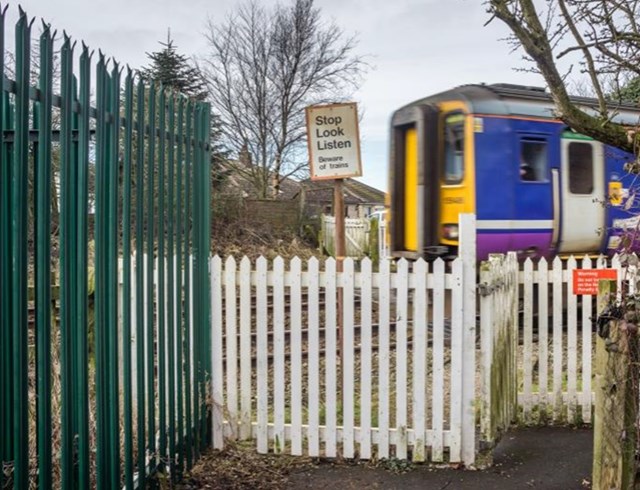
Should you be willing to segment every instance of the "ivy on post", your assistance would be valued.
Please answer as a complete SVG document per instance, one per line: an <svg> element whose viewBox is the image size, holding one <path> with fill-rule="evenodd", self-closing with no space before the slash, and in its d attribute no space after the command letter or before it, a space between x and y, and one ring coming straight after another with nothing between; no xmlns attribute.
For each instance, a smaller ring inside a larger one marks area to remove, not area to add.
<svg viewBox="0 0 640 490"><path fill-rule="evenodd" d="M638 397L637 390L638 382L636 371L639 357L637 337L637 309L634 299L625 301L623 306L618 305L615 300L616 288L616 281L600 280L598 290L598 333L596 342L595 401L593 476L593 489L633 489L635 475L635 453L636 431L635 423L638 415Z"/></svg>

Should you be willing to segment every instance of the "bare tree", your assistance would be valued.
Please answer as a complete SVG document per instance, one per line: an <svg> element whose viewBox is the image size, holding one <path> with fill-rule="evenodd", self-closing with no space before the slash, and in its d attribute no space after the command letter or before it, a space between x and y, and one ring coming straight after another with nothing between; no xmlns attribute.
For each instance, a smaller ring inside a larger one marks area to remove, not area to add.
<svg viewBox="0 0 640 490"><path fill-rule="evenodd" d="M512 33L510 40L516 49L522 48L534 69L544 77L556 108L557 116L575 130L603 142L637 154L639 135L612 121L619 108L622 102L639 102L621 99L632 93L627 89L640 75L640 0L487 0L485 4L492 20L497 17L508 26ZM593 94L597 102L590 112L575 103L568 94L570 79L581 78L582 91ZM565 71L560 70L563 63Z"/></svg>
<svg viewBox="0 0 640 490"><path fill-rule="evenodd" d="M357 43L356 37L346 37L337 24L325 22L312 0L293 0L289 6L278 5L272 10L265 10L255 1L242 5L224 22L218 25L209 20L207 37L210 52L199 61L206 79L214 108L219 111L226 143L235 153L248 152L248 163L237 168L252 184L261 197L277 197L282 179L293 176L301 176L308 167L305 143L306 139L304 109L307 105L347 100L358 85L366 68L363 58L354 53Z"/></svg>

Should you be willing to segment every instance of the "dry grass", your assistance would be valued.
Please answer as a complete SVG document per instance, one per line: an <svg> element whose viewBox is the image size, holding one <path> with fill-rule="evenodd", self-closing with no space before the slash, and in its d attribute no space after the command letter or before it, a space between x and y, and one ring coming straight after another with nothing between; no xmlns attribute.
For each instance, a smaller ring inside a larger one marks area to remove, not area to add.
<svg viewBox="0 0 640 490"><path fill-rule="evenodd" d="M177 488L182 489L199 489L204 488L234 490L238 489L275 490L287 488L288 476L292 471L311 464L311 460L307 458L282 455L259 455L255 450L253 443L234 443L228 442L224 451L212 451L203 455L198 462Z"/></svg>
<svg viewBox="0 0 640 490"><path fill-rule="evenodd" d="M212 255L219 255L223 260L230 256L234 257L238 260L245 256L253 260L261 256L271 260L279 256L285 259L297 257L303 260L313 257L321 257L320 251L312 244L302 239L293 231L281 230L275 230L267 225L248 224L241 221L230 223L218 223L212 230Z"/></svg>
<svg viewBox="0 0 640 490"><path fill-rule="evenodd" d="M59 488L61 483L61 469L62 431L62 381L61 377L62 369L60 350L60 333L58 321L53 321L52 326L51 357L50 375L51 379L51 435L52 473L51 477L53 488ZM28 391L29 454L29 481L30 488L38 488L38 437L37 386L37 363L35 336L33 329L30 329L29 336ZM95 385L91 382L95 377L94 365L90 363L89 370L89 448L95 448L96 421L95 400ZM91 450L89 454L90 471L93 479L95 475L95 451ZM12 467L5 468L5 474L10 478Z"/></svg>

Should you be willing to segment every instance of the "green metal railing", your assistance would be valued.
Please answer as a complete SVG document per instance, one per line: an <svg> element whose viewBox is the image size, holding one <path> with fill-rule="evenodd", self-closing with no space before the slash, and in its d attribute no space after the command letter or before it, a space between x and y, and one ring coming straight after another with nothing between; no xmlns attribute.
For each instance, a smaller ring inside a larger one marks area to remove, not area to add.
<svg viewBox="0 0 640 490"><path fill-rule="evenodd" d="M15 81L9 79L5 60L5 7L0 13L0 72L4 81L0 105L0 431L1 488L91 488L144 487L160 473L175 479L191 467L210 437L207 387L211 369L210 350L209 249L210 107L159 86L146 86L133 72L82 45L78 50L66 33L58 47L55 33L44 23L35 51L31 45L33 23L22 10L15 28ZM59 75L54 73L55 48L59 49Z"/></svg>

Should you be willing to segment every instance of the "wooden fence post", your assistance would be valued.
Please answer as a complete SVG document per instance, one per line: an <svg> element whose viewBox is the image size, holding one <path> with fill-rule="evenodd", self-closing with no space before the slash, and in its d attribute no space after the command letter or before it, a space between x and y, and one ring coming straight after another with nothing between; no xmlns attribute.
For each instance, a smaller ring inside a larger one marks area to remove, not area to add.
<svg viewBox="0 0 640 490"><path fill-rule="evenodd" d="M594 427L593 488L599 490L619 489L624 490L633 488L635 476L635 445L636 435L635 422L637 418L637 386L633 386L631 356L637 356L638 347L629 345L629 336L622 327L622 321L612 319L604 328L600 327L596 342L595 388L596 397ZM601 281L598 290L598 311L600 316L609 303L616 291L616 281Z"/></svg>

